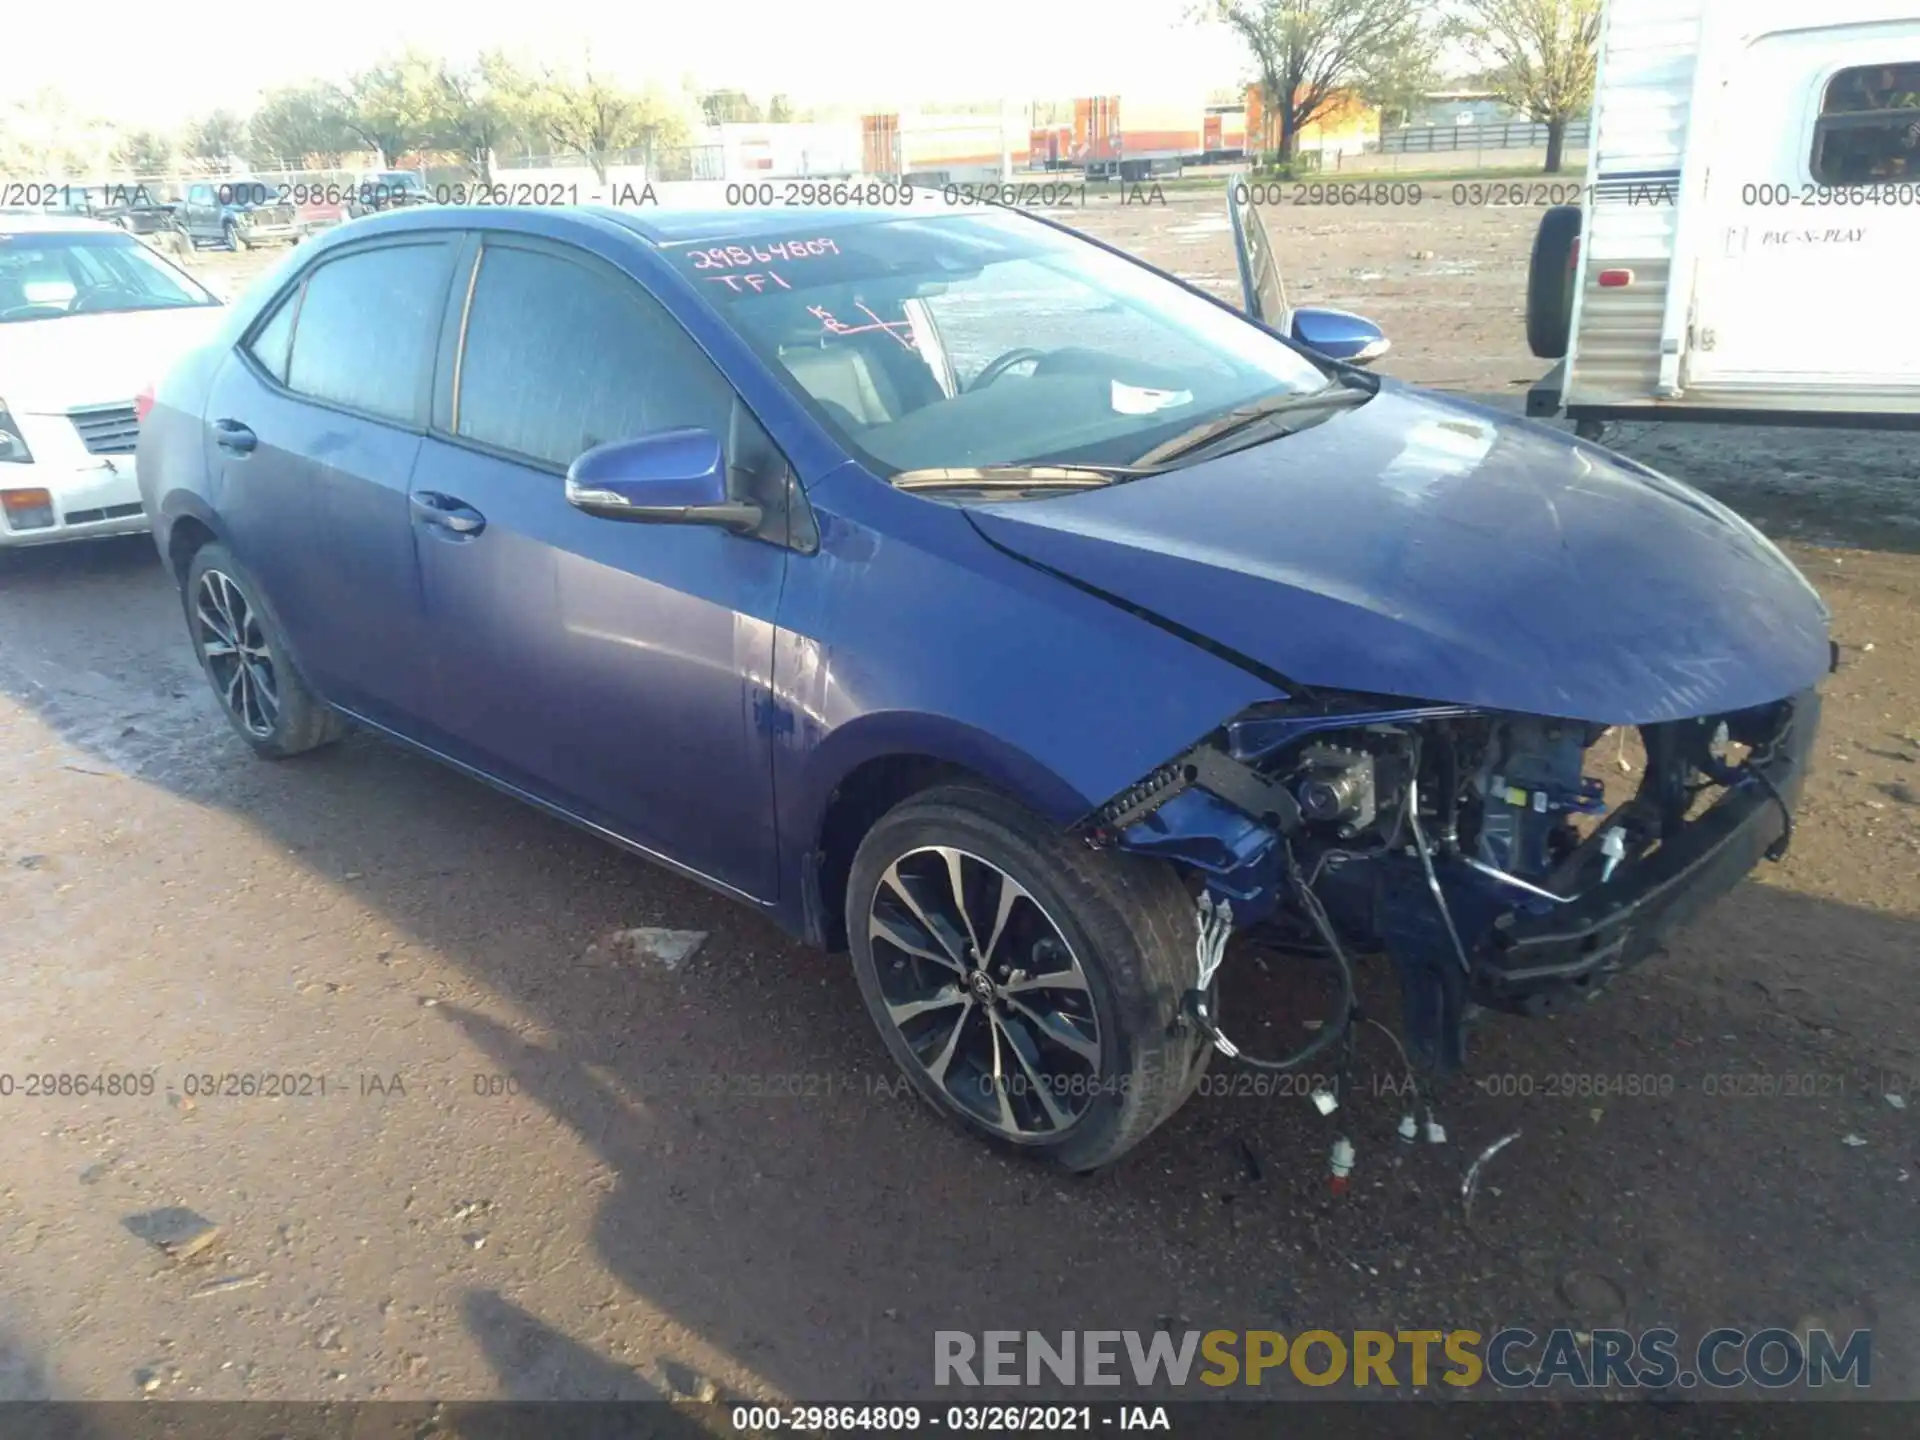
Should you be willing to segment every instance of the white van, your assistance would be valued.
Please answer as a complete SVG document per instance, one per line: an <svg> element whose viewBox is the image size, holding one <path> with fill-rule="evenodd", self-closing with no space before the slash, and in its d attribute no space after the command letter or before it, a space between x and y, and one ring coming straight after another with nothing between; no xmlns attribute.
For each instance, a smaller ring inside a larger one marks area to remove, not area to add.
<svg viewBox="0 0 1920 1440"><path fill-rule="evenodd" d="M1528 414L1569 416L1589 435L1607 420L1686 420L1920 428L1920 19L1911 0L1609 0L1603 28L1590 164L1581 204L1548 210L1535 243L1526 320L1534 354L1561 361L1529 394Z"/></svg>

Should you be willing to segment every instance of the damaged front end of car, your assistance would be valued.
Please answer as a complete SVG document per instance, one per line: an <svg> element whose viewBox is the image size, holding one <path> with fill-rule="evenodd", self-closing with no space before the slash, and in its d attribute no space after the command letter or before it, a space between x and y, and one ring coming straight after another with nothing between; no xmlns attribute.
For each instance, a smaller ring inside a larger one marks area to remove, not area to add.
<svg viewBox="0 0 1920 1440"><path fill-rule="evenodd" d="M1080 828L1088 843L1170 860L1200 882L1203 937L1190 1010L1225 1053L1237 1053L1212 1024L1213 991L1225 933L1208 953L1208 918L1226 908L1234 931L1257 927L1332 954L1346 973L1348 953L1385 955L1398 973L1407 1050L1430 1074L1449 1075L1465 1065L1465 1029L1478 1008L1539 1015L1595 994L1744 877L1762 859L1784 856L1819 717L1819 694L1813 689L1747 710L1630 727L1353 695L1265 703L1241 714L1101 807Z"/></svg>

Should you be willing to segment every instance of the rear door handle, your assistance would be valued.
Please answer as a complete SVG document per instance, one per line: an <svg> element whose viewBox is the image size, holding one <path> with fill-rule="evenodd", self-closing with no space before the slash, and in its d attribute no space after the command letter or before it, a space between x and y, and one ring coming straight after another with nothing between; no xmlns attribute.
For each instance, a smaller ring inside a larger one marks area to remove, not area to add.
<svg viewBox="0 0 1920 1440"><path fill-rule="evenodd" d="M417 521L449 531L458 536L478 535L485 527L486 521L482 514L459 499L436 492L421 491L409 496L411 512Z"/></svg>
<svg viewBox="0 0 1920 1440"><path fill-rule="evenodd" d="M215 421L213 425L216 442L222 449L237 454L246 454L252 452L258 444L257 436L248 426L236 420L223 418Z"/></svg>

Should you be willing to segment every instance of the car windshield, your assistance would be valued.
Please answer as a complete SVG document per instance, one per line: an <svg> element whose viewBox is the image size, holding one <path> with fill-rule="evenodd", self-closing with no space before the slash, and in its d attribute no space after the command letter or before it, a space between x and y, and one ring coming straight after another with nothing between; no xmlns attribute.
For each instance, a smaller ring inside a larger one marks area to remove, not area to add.
<svg viewBox="0 0 1920 1440"><path fill-rule="evenodd" d="M847 447L880 473L1032 465L1129 465L1170 439L1249 403L1327 389L1330 374L1299 352L1231 312L1107 250L1042 223L997 211L825 225L797 216L791 230L668 246L670 259Z"/></svg>
<svg viewBox="0 0 1920 1440"><path fill-rule="evenodd" d="M367 177L367 184L393 190L420 190L425 188L420 176L413 172L380 172Z"/></svg>
<svg viewBox="0 0 1920 1440"><path fill-rule="evenodd" d="M113 313L220 304L217 298L133 237L120 233L0 233L0 323L29 322L82 313Z"/></svg>

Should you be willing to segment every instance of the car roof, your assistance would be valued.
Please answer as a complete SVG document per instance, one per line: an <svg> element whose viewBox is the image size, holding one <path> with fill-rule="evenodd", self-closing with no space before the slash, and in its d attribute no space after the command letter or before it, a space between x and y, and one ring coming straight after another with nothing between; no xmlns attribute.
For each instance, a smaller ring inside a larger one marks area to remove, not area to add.
<svg viewBox="0 0 1920 1440"><path fill-rule="evenodd" d="M14 234L27 233L100 233L121 235L125 232L110 224L75 215L52 213L37 209L0 209L0 233Z"/></svg>
<svg viewBox="0 0 1920 1440"><path fill-rule="evenodd" d="M783 206L728 209L707 207L623 206L590 203L559 206L478 206L483 216L533 234L554 234L568 223L584 220L613 227L651 247L663 248L702 242L805 239L831 231L914 218L921 220L989 211L998 214L1025 214L1005 206L932 210L926 207L841 207ZM476 219L470 206L432 205L382 211L333 226L318 243L323 248L377 235L486 226L486 218Z"/></svg>
<svg viewBox="0 0 1920 1440"><path fill-rule="evenodd" d="M653 207L626 208L602 205L580 205L577 209L611 220L658 247L712 239L792 237L830 228L835 230L915 216L925 217L930 213L924 206L917 211L910 206L858 207L772 206L746 209Z"/></svg>

